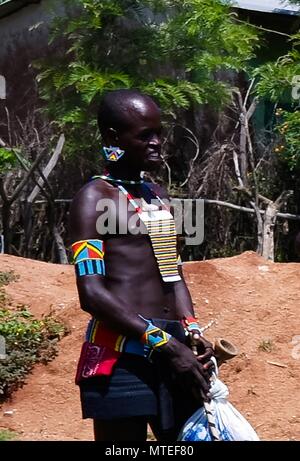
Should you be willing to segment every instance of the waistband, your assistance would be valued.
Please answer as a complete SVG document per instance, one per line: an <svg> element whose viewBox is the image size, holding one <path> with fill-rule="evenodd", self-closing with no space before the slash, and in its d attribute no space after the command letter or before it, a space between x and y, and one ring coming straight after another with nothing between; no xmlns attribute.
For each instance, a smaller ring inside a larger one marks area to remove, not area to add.
<svg viewBox="0 0 300 461"><path fill-rule="evenodd" d="M117 352L134 354L149 358L152 351L148 346L143 344L137 339L128 338L104 326L102 322L101 322L92 317L88 324L85 340L91 343L107 347ZM173 336L181 342L185 342L185 334L183 326L179 320L170 320L154 318L145 319Z"/></svg>
<svg viewBox="0 0 300 461"><path fill-rule="evenodd" d="M81 380L95 376L111 375L114 367L121 355L126 354L132 354L146 358L152 362L152 349L145 345L136 339L129 339L107 328L93 317L88 324L86 335L86 339L82 347L77 369L75 381L77 385ZM185 334L184 329L180 321L152 318L147 320L152 322L156 326L169 333L181 342L185 342Z"/></svg>

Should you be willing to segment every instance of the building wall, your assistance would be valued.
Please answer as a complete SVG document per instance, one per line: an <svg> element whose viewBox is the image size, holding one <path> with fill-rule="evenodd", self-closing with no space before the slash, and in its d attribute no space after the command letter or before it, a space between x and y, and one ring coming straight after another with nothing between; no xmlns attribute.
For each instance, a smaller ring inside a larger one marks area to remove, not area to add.
<svg viewBox="0 0 300 461"><path fill-rule="evenodd" d="M8 16L1 18L1 6L0 10L0 77L0 117L0 137L5 135L7 131L1 124L6 123L5 105L11 114L23 119L36 103L37 97L37 88L35 80L36 71L32 65L34 61L47 56L55 56L56 51L48 46L49 32L49 24L54 17L65 15L64 0L42 0L38 3L26 6ZM294 31L299 24L299 18L244 10L238 10L241 18L268 28L290 33ZM269 59L274 59L281 54L285 53L288 45L283 37L275 34L268 34L262 44L262 47L254 66Z"/></svg>
<svg viewBox="0 0 300 461"><path fill-rule="evenodd" d="M4 77L6 84L6 96L4 100L4 92L2 91L2 100L0 95L0 134L5 137L5 130L1 124L5 123L6 116L5 105L12 115L17 115L22 119L35 103L36 99L37 91L35 79L36 71L32 65L34 61L47 56L52 52L48 45L49 33L49 24L54 16L64 14L63 1L59 2L56 0L42 0L40 3L29 5L7 16L0 19L0 76ZM2 79L2 89L3 91L3 77Z"/></svg>

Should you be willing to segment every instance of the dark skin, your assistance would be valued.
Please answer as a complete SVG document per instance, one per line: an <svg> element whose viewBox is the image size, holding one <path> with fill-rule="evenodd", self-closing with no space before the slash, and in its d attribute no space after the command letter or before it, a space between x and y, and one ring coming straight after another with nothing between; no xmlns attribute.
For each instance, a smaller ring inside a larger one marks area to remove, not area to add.
<svg viewBox="0 0 300 461"><path fill-rule="evenodd" d="M147 325L138 315L148 318L179 320L186 316L194 315L191 297L184 279L178 282L166 283L162 281L151 245L146 234L131 235L128 222L135 213L134 208L126 215L125 210L116 206L114 210L110 210L110 216L127 227L127 233L123 235L100 234L96 224L101 212L96 211L97 203L103 199L109 199L117 205L119 200L119 191L116 186L101 179L90 182L79 191L72 202L70 218L71 237L73 242L88 239L100 239L105 241L105 256L106 276L95 275L76 278L81 308L103 322L112 329L128 337L141 339ZM119 179L139 180L141 171L156 171L161 164L161 129L160 110L150 98L141 96L128 99L124 116L124 127L116 129L112 127L102 134L106 145L118 146L125 151L125 155L117 162L111 162L108 168L112 176ZM176 374L182 376L182 381L201 390L202 397L206 398L209 388L209 372L211 365L212 345L203 338L198 336L197 340L202 349L202 354L197 357L190 348L173 338L165 345L161 347L161 353L167 358L170 365ZM130 418L125 421L94 421L95 440L109 441L126 440L145 440L147 418ZM146 197L140 185L124 186L136 198ZM162 197L167 195L161 188L154 186L156 193ZM151 422L155 432L155 422Z"/></svg>

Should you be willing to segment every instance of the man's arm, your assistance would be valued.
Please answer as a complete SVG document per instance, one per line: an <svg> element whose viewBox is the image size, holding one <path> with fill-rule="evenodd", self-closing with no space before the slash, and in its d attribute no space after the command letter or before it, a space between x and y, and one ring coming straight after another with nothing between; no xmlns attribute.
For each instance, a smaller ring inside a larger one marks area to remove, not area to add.
<svg viewBox="0 0 300 461"><path fill-rule="evenodd" d="M210 360L213 353L213 345L203 337L200 328L200 326L197 321L194 310L191 295L185 281L181 263L177 268L182 280L174 283L174 293L176 308L176 313L178 317L182 322L187 331L189 338L190 345L195 347L195 351L199 354L198 359L204 364L208 362L210 368L212 364Z"/></svg>
<svg viewBox="0 0 300 461"><path fill-rule="evenodd" d="M105 322L108 327L126 336L136 338L141 338L146 328L146 323L136 314L127 309L124 300L119 299L114 293L107 289L106 285L105 274L77 275L77 285L81 308L97 319ZM72 243L83 241L96 240L105 242L105 237L97 232L96 226L97 218L101 215L96 210L98 201L104 198L101 190L101 186L95 182L88 185L79 192L75 197L72 203L70 213L70 231ZM114 199L108 195L105 190L105 198Z"/></svg>
<svg viewBox="0 0 300 461"><path fill-rule="evenodd" d="M178 266L178 270L181 280L174 283L174 293L176 309L176 314L180 320L186 317L195 317L193 305L192 298L185 281L181 263Z"/></svg>

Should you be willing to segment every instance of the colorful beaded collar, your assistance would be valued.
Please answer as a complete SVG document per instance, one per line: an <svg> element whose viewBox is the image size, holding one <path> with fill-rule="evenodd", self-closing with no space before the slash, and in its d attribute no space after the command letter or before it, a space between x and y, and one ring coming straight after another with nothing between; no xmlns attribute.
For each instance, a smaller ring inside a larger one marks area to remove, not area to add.
<svg viewBox="0 0 300 461"><path fill-rule="evenodd" d="M114 178L109 175L96 175L98 176L94 176L93 179L97 179L98 178L113 182L117 183L118 184L125 184L136 185L140 185L144 183L145 182L143 179L136 181L132 180L118 179Z"/></svg>

